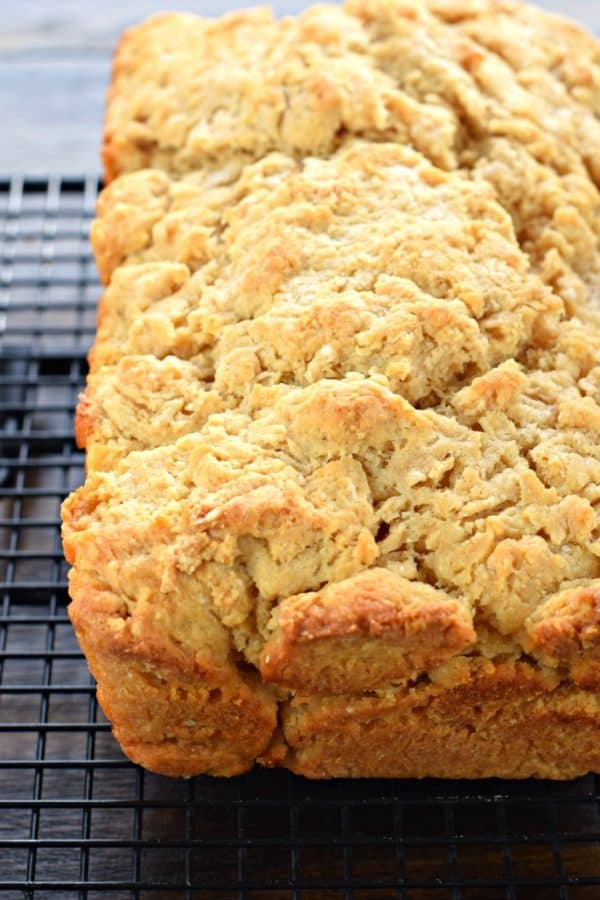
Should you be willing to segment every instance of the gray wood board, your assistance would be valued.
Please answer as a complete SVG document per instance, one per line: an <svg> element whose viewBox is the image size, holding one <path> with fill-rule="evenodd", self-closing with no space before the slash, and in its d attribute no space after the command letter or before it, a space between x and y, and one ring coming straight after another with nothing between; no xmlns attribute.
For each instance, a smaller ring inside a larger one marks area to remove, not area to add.
<svg viewBox="0 0 600 900"><path fill-rule="evenodd" d="M119 35L125 28L152 13L169 6L211 16L238 8L245 3L222 0L176 0L162 4L152 0L105 0L99 5L73 0L22 0L18 3L2 2L3 27L0 36L0 108L3 124L3 139L0 143L0 173L23 172L34 174L66 173L77 174L100 170L98 154L106 89L109 77L111 52ZM549 9L569 14L600 34L600 0L542 0L541 5ZM278 15L297 12L308 4L303 0L280 0L272 4Z"/></svg>

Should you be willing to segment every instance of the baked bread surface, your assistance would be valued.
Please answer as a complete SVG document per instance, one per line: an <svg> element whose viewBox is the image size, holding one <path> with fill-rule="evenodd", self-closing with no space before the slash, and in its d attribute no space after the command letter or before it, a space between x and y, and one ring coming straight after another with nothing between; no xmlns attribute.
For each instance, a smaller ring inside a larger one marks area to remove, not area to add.
<svg viewBox="0 0 600 900"><path fill-rule="evenodd" d="M574 24L510 0L350 0L344 8L322 6L278 23L262 9L212 22L175 13L157 17L126 34L116 55L103 150L109 184L100 198L91 236L105 290L75 431L87 454L88 480L63 506L65 552L70 562L71 618L98 684L99 697L125 751L142 765L167 774L236 774L254 764L285 765L308 776L569 777L600 768L600 311L600 45Z"/></svg>

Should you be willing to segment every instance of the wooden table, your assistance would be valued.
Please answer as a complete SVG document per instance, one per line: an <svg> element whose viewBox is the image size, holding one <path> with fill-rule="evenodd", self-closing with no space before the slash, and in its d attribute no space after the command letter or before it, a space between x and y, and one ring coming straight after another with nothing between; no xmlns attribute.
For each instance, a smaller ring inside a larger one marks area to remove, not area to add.
<svg viewBox="0 0 600 900"><path fill-rule="evenodd" d="M3 138L0 142L0 173L21 172L45 174L58 172L79 174L99 170L98 152L103 108L112 48L124 28L158 9L171 6L208 15L218 15L253 0L164 0L102 0L100 4L74 3L70 0L22 0L5 4L0 42L0 106L3 122ZM596 0L538 0L540 6L574 16L600 34L600 2ZM273 5L278 14L294 13L306 6L309 0L274 0Z"/></svg>

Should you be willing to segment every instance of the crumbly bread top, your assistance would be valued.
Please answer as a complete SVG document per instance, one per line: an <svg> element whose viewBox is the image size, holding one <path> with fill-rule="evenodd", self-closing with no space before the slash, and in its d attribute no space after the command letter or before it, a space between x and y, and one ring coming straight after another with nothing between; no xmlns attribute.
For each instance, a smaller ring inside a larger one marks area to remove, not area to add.
<svg viewBox="0 0 600 900"><path fill-rule="evenodd" d="M199 607L219 625L233 652L259 669L265 680L295 691L375 690L425 673L450 683L460 678L465 654L498 658L525 654L580 679L600 654L600 277L600 52L598 42L564 21L508 0L431 0L427 3L351 0L344 9L321 6L278 24L265 12L237 14L215 23L174 15L156 18L127 36L117 58L105 153L110 174L154 166L114 180L102 197L92 237L106 287L89 384L78 413L78 438L88 449L89 479L65 505L65 549L79 571L109 586L133 618L149 603L160 603L175 641L195 652L206 638L190 625Z"/></svg>
<svg viewBox="0 0 600 900"><path fill-rule="evenodd" d="M175 174L242 166L275 150L299 158L328 155L352 137L411 145L442 169L459 169L490 182L512 217L520 242L551 283L559 285L566 298L581 299L592 284L600 296L600 266L598 262L600 158L600 53L598 41L567 20L511 0L349 0L343 8L319 5L295 19L274 20L265 8L233 14L216 21L174 14L155 17L126 35L117 54L103 150L108 178L150 166Z"/></svg>
<svg viewBox="0 0 600 900"><path fill-rule="evenodd" d="M420 405L436 405L475 375L522 353L527 346L547 343L555 333L564 304L532 271L527 256L519 250L510 220L487 185L442 172L414 151L397 145L352 142L326 160L310 158L300 163L278 153L248 167L228 189L218 188L219 205L212 203L214 188L198 185L195 176L173 185L166 176L142 172L114 183L103 203L111 208L95 229L95 241L123 260L103 298L97 340L91 357L97 384L104 382L99 370L131 355L176 356L193 362L211 394L216 391L226 408L241 404L255 384L306 384L355 372L384 375L391 390ZM120 230L112 214L133 223L149 217L150 203L137 204L143 188L154 197L158 181L162 191L151 226ZM126 202L115 197L132 180L136 189ZM111 419L126 429L128 419L117 409ZM144 411L134 406L132 427L142 422ZM102 389L109 399L113 392L107 381ZM116 379L128 390L123 370ZM215 406L201 402L208 414Z"/></svg>

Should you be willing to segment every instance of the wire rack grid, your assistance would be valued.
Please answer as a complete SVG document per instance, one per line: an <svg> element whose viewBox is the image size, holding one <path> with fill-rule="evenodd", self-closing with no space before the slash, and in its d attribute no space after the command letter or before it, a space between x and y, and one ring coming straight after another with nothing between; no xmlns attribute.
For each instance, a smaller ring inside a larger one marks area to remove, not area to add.
<svg viewBox="0 0 600 900"><path fill-rule="evenodd" d="M600 896L600 782L591 775L570 783L344 781L311 783L284 772L257 772L232 780L169 780L146 773L124 759L96 702L94 686L67 619L65 576L58 521L60 500L83 479L83 460L72 439L73 408L85 375L85 354L95 327L95 310L99 289L87 239L98 187L98 178L0 179L0 847L0 891L9 898L221 898L225 900L335 900L598 900Z"/></svg>

